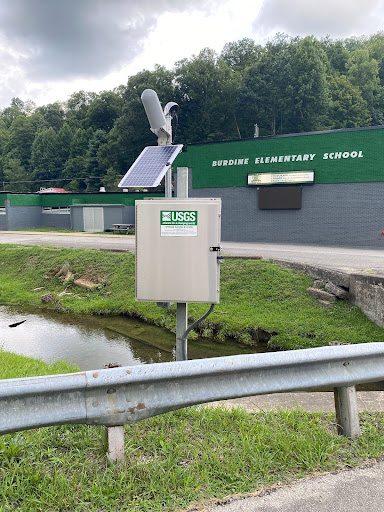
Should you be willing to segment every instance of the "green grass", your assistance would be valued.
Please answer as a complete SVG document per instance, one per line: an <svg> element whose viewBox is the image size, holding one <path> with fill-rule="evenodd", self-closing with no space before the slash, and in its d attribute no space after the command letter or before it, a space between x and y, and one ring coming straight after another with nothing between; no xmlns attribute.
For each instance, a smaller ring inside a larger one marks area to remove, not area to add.
<svg viewBox="0 0 384 512"><path fill-rule="evenodd" d="M359 309L347 301L339 301L330 309L323 308L305 291L314 281L308 276L263 260L240 260L227 258L221 268L221 299L214 312L200 327L200 334L221 341L230 338L251 345L261 339L270 338L270 345L287 349L304 348L327 345L332 341L347 343L357 343L384 341L384 330L366 318ZM102 315L123 315L135 317L175 331L175 305L165 312L153 303L135 302L134 295L135 280L134 255L92 250L0 245L0 303L12 305L26 305L42 307L40 294L50 292L57 294L65 290L72 294L56 298L55 302L45 306L67 313ZM73 280L66 283L56 274L66 262L76 278L83 275L99 282L98 290L91 292L83 290L73 285ZM208 305L190 304L189 309L190 321L199 317L207 310ZM34 288L42 288L37 293Z"/></svg>
<svg viewBox="0 0 384 512"><path fill-rule="evenodd" d="M0 380L5 379L26 377L41 375L62 374L74 372L80 370L75 366L63 361L58 361L54 364L50 365L40 360L31 358L0 350Z"/></svg>
<svg viewBox="0 0 384 512"><path fill-rule="evenodd" d="M104 428L76 425L31 430L0 437L0 511L55 512L66 510L94 512L123 510L136 511L173 511L197 506L213 498L222 499L229 495L252 493L277 484L285 483L314 473L340 470L356 466L384 454L384 418L382 414L362 413L361 418L362 436L355 442L336 435L336 428L333 415L308 413L302 410L249 413L241 409L229 410L200 406L177 411L125 427L125 441L126 461L122 465L110 463L106 455ZM0 377L24 377L31 374L60 373L64 368L59 366L51 367L41 362L0 352ZM67 372L75 369L67 365Z"/></svg>

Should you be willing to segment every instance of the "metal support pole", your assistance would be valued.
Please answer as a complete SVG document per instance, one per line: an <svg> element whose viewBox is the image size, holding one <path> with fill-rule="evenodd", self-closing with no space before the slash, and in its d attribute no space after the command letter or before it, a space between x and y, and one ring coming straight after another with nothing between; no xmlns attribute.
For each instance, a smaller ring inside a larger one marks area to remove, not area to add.
<svg viewBox="0 0 384 512"><path fill-rule="evenodd" d="M170 199L171 197L172 199L172 167L170 167L166 173L165 178L165 197Z"/></svg>
<svg viewBox="0 0 384 512"><path fill-rule="evenodd" d="M188 315L188 308L186 303L177 303L176 318L176 361L180 361L187 360L187 340L182 339L183 335L187 329Z"/></svg>
<svg viewBox="0 0 384 512"><path fill-rule="evenodd" d="M170 114L165 115L166 125L166 132L168 135L162 138L158 138L158 145L172 145L172 118ZM170 199L172 196L172 166L170 166L166 173L165 178L165 197Z"/></svg>
<svg viewBox="0 0 384 512"><path fill-rule="evenodd" d="M339 387L334 389L334 394L336 414L338 433L349 438L355 438L361 435L358 412L356 389L355 386L348 386L346 387Z"/></svg>
<svg viewBox="0 0 384 512"><path fill-rule="evenodd" d="M187 360L187 340L183 340L182 337L188 326L188 307L187 303L177 303L176 318L176 361ZM177 198L188 198L188 168L177 168L177 185L176 192Z"/></svg>

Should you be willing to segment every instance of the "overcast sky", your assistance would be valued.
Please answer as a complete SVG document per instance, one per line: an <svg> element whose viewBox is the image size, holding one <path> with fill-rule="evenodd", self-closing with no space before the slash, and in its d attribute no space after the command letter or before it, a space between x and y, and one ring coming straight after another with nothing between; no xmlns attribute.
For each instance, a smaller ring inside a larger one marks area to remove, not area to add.
<svg viewBox="0 0 384 512"><path fill-rule="evenodd" d="M39 105L68 99L70 94L83 89L97 92L126 83L128 77L144 69L153 69L156 63L171 68L177 60L198 54L201 49L209 47L220 53L225 43L248 37L262 44L277 32L284 32L293 35L314 35L318 37L329 35L334 38L372 34L384 28L384 0L194 0L194 2L182 0L0 0L0 109L8 106L12 97L19 97L23 100L31 99Z"/></svg>

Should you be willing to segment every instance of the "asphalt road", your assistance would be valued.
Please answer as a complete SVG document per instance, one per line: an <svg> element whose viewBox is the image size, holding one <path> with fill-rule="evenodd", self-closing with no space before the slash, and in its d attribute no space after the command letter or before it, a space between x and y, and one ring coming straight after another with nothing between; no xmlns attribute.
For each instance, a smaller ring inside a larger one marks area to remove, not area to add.
<svg viewBox="0 0 384 512"><path fill-rule="evenodd" d="M384 475L384 463L380 462L366 467L343 472L336 474L330 474L297 482L293 486L276 488L264 492L256 496L231 500L226 504L205 508L203 512L382 512L384 508L384 488L382 484Z"/></svg>
<svg viewBox="0 0 384 512"><path fill-rule="evenodd" d="M384 275L384 249L370 249L334 247L255 243L238 243L225 241L221 243L225 256L260 257L267 259L276 259L335 268L346 271L362 272L367 271ZM29 232L0 232L0 243L36 245L50 245L62 247L68 247L111 250L116 251L135 251L135 236L115 235L100 235L80 233L63 233L57 234Z"/></svg>

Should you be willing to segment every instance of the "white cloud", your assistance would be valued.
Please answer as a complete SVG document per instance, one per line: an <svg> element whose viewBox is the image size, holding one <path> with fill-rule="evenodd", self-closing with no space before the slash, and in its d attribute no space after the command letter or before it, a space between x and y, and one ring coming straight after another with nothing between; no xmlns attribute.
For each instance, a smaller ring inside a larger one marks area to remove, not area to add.
<svg viewBox="0 0 384 512"><path fill-rule="evenodd" d="M167 67L172 67L175 62L193 54L198 54L203 48L208 47L219 53L222 49L225 43L238 40L244 37L250 37L252 33L252 23L259 11L263 0L238 0L234 2L222 2L215 10L204 15L199 11L191 12L164 14L159 19L149 38L144 42L143 51L134 61L135 65L141 62L146 62L148 67L154 62L164 63Z"/></svg>
<svg viewBox="0 0 384 512"><path fill-rule="evenodd" d="M258 17L254 23L254 29L268 33L280 31L295 35L308 35L340 37L373 33L383 29L382 23L384 6L384 0L291 0L265 0Z"/></svg>
<svg viewBox="0 0 384 512"><path fill-rule="evenodd" d="M164 12L178 12L191 11L190 4L182 0L64 0L0 0L0 32L8 45L25 55L23 66L30 79L49 80L66 78L71 79L85 76L99 77L119 68L126 62L131 60L141 52L143 42L156 25L157 19ZM194 0L193 9L198 9L202 13L208 12L218 0Z"/></svg>

